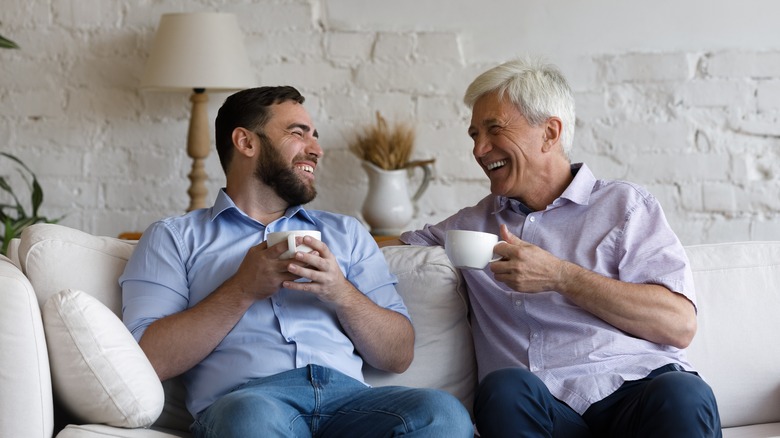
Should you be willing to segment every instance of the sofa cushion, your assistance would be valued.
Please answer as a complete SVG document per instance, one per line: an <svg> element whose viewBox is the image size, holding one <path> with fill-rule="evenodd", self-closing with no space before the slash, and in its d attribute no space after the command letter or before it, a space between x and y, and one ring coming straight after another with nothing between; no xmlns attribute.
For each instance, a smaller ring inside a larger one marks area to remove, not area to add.
<svg viewBox="0 0 780 438"><path fill-rule="evenodd" d="M395 374L379 371L368 366L363 367L366 381L374 386L399 385L442 389L459 398L466 408L471 412L476 384L476 364L468 317L469 310L466 291L459 274L449 261L442 247L392 246L381 249L399 282L397 289L408 307L416 335L414 359L408 370L401 374Z"/></svg>
<svg viewBox="0 0 780 438"><path fill-rule="evenodd" d="M121 318L121 290L117 281L135 247L135 243L111 237L96 236L71 228L54 224L36 224L24 229L18 251L19 263L35 289L40 307L51 296L67 288L82 290L99 300Z"/></svg>
<svg viewBox="0 0 780 438"><path fill-rule="evenodd" d="M157 427L150 429L141 428L131 429L118 429L115 427L97 424L70 424L55 436L58 438L190 438L191 434L187 431L166 429Z"/></svg>
<svg viewBox="0 0 780 438"><path fill-rule="evenodd" d="M136 242L105 236L97 236L61 225L40 223L28 227L23 231L18 250L19 262L33 286L41 307L48 298L65 289L75 289L83 291L96 298L120 318L121 316L121 289L118 283L118 279L134 249ZM164 382L166 401L163 413L154 425L186 431L193 419L184 406L184 390L179 377Z"/></svg>
<svg viewBox="0 0 780 438"><path fill-rule="evenodd" d="M777 346L777 335L780 330L780 242L739 242L733 243L698 245L686 247L695 282L698 308L698 332L687 351L689 360L712 387L718 402L723 427L740 426L780 421L780 356L780 350Z"/></svg>
<svg viewBox="0 0 780 438"><path fill-rule="evenodd" d="M130 428L149 426L157 419L163 409L164 397L162 385L153 368L138 344L118 317L95 298L81 291L68 289L49 297L43 308L42 315L50 356L53 383L58 395L74 413L83 421Z"/></svg>
<svg viewBox="0 0 780 438"><path fill-rule="evenodd" d="M54 426L53 404L50 375L49 361L39 307L32 286L15 264L0 254L0 437L51 438Z"/></svg>

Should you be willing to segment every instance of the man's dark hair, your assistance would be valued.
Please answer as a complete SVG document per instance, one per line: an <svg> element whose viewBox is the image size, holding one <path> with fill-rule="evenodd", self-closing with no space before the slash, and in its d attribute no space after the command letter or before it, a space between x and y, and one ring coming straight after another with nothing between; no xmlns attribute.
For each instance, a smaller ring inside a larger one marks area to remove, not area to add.
<svg viewBox="0 0 780 438"><path fill-rule="evenodd" d="M215 137L216 147L222 168L226 172L233 155L232 133L235 128L240 127L257 132L261 132L271 116L269 106L291 100L301 104L306 100L293 86L274 86L253 88L240 91L228 97L219 110L215 123Z"/></svg>

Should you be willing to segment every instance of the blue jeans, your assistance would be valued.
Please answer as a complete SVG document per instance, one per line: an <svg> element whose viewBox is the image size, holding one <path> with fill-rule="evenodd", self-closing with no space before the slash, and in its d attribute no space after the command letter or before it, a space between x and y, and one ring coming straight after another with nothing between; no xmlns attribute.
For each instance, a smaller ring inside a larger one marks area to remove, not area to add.
<svg viewBox="0 0 780 438"><path fill-rule="evenodd" d="M222 397L201 413L191 428L194 437L224 438L273 437L387 437L401 435L412 437L473 437L473 428L468 412L456 398L446 392L429 389L416 389L396 386L371 388L358 381L331 369L315 365L305 367L248 382Z"/></svg>
<svg viewBox="0 0 780 438"><path fill-rule="evenodd" d="M597 437L660 437L669 438L722 437L721 426L715 397L710 387L696 373L684 372L678 365L670 364L654 370L646 378L626 382L612 394L593 405L581 416L564 403L552 396L542 381L529 371L519 368L509 368L496 371L486 376L480 384L475 401L475 413L477 429L483 438L519 436L576 438Z"/></svg>

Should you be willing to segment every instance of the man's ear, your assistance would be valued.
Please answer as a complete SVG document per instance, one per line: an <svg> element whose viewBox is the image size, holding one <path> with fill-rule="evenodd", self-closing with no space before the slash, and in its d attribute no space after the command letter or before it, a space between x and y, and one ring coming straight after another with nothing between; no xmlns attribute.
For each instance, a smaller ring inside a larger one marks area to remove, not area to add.
<svg viewBox="0 0 780 438"><path fill-rule="evenodd" d="M237 127L233 131L231 136L233 145L237 152L248 157L252 156L258 151L257 135L253 132L241 127Z"/></svg>
<svg viewBox="0 0 780 438"><path fill-rule="evenodd" d="M549 117L544 123L544 138L543 151L546 152L553 149L560 141L562 130L562 122L560 118L556 117Z"/></svg>

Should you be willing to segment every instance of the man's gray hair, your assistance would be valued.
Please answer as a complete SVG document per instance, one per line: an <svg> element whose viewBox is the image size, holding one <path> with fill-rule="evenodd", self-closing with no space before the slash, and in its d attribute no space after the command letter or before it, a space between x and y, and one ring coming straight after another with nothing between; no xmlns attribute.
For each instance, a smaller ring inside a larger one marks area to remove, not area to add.
<svg viewBox="0 0 780 438"><path fill-rule="evenodd" d="M508 97L517 107L531 125L538 126L550 117L555 116L562 120L561 145L564 153L568 158L572 147L575 124L575 104L573 95L566 79L557 67L537 59L522 58L506 62L482 73L469 85L464 96L464 103L472 109L478 99L488 93L497 92L500 97Z"/></svg>

